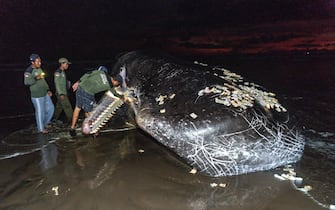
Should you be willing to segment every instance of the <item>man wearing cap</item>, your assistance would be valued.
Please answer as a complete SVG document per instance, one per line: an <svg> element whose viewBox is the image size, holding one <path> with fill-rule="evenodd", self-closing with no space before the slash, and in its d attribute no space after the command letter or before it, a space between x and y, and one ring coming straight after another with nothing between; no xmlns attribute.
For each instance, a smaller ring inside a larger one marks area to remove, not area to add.
<svg viewBox="0 0 335 210"><path fill-rule="evenodd" d="M74 91L76 91L76 106L73 113L72 122L70 132L70 136L76 136L76 132L75 128L81 109L83 109L85 113L86 118L93 109L93 105L95 101L95 95L103 91L111 90L116 97L123 97L115 91L114 87L119 86L123 81L121 76L119 75L112 76L108 75L108 71L106 67L102 66L95 70L87 73L82 76L79 81L72 86Z"/></svg>
<svg viewBox="0 0 335 210"><path fill-rule="evenodd" d="M49 87L45 79L45 74L41 68L41 59L38 54L31 54L29 58L31 65L25 70L24 75L24 85L29 86L31 97L32 102L35 110L35 116L37 127L38 132L43 133L43 134L48 133L47 127L53 115L54 111L54 106L51 99L52 93L49 89Z"/></svg>
<svg viewBox="0 0 335 210"><path fill-rule="evenodd" d="M56 122L63 110L65 114L68 122L70 123L72 119L73 109L68 97L67 92L67 90L70 85L70 81L67 80L65 71L68 70L70 62L69 62L67 58L61 58L58 60L60 67L55 71L54 76L54 82L55 84L57 101L54 116L53 118Z"/></svg>

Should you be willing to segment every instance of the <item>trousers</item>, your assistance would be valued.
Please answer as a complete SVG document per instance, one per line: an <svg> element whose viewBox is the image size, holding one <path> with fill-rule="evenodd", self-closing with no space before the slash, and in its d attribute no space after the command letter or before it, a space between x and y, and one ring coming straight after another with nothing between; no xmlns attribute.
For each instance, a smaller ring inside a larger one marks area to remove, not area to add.
<svg viewBox="0 0 335 210"><path fill-rule="evenodd" d="M49 95L47 93L45 96L37 98L33 98L33 96L31 99L34 106L35 112L35 117L37 126L37 130L40 132L42 132L46 127L51 120L54 112L54 106L52 101Z"/></svg>
<svg viewBox="0 0 335 210"><path fill-rule="evenodd" d="M68 96L65 95L64 98L64 100L60 100L59 97L58 97L55 109L54 118L56 120L57 120L62 112L63 110L65 114L68 122L71 122L73 113L73 109L68 97Z"/></svg>

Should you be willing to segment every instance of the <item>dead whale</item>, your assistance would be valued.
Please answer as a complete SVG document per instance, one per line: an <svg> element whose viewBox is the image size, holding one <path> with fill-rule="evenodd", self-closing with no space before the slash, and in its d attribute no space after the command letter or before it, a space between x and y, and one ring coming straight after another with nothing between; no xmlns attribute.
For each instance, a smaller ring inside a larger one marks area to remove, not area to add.
<svg viewBox="0 0 335 210"><path fill-rule="evenodd" d="M200 172L210 176L229 176L271 169L280 166L298 161L301 157L305 144L304 137L296 130L290 128L287 109L280 104L274 93L266 91L263 87L245 80L243 77L224 68L213 66L198 62L191 63L168 56L164 56L146 52L134 51L120 56L115 64L114 70L125 66L127 89L123 94L136 98L135 102L130 104L135 114L135 119L138 127L150 135L160 143L175 153ZM85 119L82 129L85 134L97 132L124 102L111 93L107 93L89 117Z"/></svg>

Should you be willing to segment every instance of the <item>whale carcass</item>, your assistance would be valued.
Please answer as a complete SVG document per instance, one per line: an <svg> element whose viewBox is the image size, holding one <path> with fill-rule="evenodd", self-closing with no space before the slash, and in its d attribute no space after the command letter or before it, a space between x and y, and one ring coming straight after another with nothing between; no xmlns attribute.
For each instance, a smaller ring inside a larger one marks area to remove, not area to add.
<svg viewBox="0 0 335 210"><path fill-rule="evenodd" d="M267 91L259 85L246 81L243 77L224 68L213 66L198 62L189 63L169 56L162 56L139 51L125 53L119 57L113 69L126 66L126 81L128 88L124 94L136 98L136 102L129 104L134 111L137 126L183 159L190 165L206 175L213 176L229 176L270 169L298 161L302 155L305 143L302 135L297 131L290 128L288 120L288 110L277 101L275 94ZM83 123L83 133L94 133L122 106L123 102L111 93L107 93L89 117Z"/></svg>

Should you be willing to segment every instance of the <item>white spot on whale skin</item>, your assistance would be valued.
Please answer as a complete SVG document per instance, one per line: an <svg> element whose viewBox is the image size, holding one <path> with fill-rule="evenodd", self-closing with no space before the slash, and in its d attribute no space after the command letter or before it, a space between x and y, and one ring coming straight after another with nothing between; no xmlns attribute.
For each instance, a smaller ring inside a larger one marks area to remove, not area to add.
<svg viewBox="0 0 335 210"><path fill-rule="evenodd" d="M205 87L205 88L201 90L198 92L198 96L204 96L202 95L213 93L215 90L215 88L213 88Z"/></svg>
<svg viewBox="0 0 335 210"><path fill-rule="evenodd" d="M199 62L197 61L195 61L192 63L203 66L208 66L208 64Z"/></svg>
<svg viewBox="0 0 335 210"><path fill-rule="evenodd" d="M198 117L195 113L191 113L190 116L194 119L196 119Z"/></svg>
<svg viewBox="0 0 335 210"><path fill-rule="evenodd" d="M198 96L203 96L204 94L204 90L201 90L198 92Z"/></svg>
<svg viewBox="0 0 335 210"><path fill-rule="evenodd" d="M175 93L174 93L170 95L169 98L170 100L174 98L176 95Z"/></svg>
<svg viewBox="0 0 335 210"><path fill-rule="evenodd" d="M155 102L163 101L168 97L165 95L161 95L155 99L157 101Z"/></svg>

